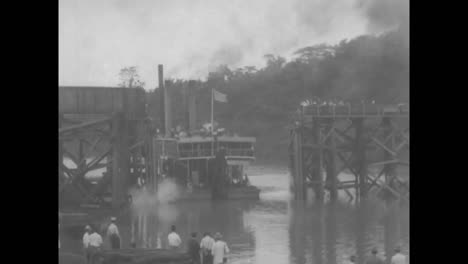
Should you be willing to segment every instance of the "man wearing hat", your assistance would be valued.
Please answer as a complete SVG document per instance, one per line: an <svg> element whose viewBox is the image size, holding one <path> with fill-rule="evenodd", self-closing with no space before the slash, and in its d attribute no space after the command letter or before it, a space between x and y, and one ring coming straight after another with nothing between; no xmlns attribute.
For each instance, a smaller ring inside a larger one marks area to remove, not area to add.
<svg viewBox="0 0 468 264"><path fill-rule="evenodd" d="M96 262L102 247L103 241L101 235L100 235L92 228L90 228L91 230L90 234L88 238L89 239L88 248L90 263L92 264Z"/></svg>
<svg viewBox="0 0 468 264"><path fill-rule="evenodd" d="M377 255L378 251L377 248L373 248L371 252L373 254L367 259L366 264L385 264L383 260L379 257Z"/></svg>
<svg viewBox="0 0 468 264"><path fill-rule="evenodd" d="M171 231L168 236L168 242L169 248L174 250L179 249L180 246L182 242L180 236L176 233L176 229L175 225L172 225L171 227Z"/></svg>
<svg viewBox="0 0 468 264"><path fill-rule="evenodd" d="M191 256L192 264L200 264L200 245L198 241L197 240L197 234L198 233L194 232L191 235L191 237L188 241L187 246L188 244L188 251L187 253Z"/></svg>
<svg viewBox="0 0 468 264"><path fill-rule="evenodd" d="M107 231L107 237L111 247L111 249L120 249L120 238L118 229L115 223L117 219L115 218L117 217L111 217L111 224L108 226Z"/></svg>
<svg viewBox="0 0 468 264"><path fill-rule="evenodd" d="M211 236L209 232L205 232L203 239L201 241L200 246L202 253L202 264L212 264L212 260L213 258L211 252L213 245L215 242L213 238Z"/></svg>
<svg viewBox="0 0 468 264"><path fill-rule="evenodd" d="M85 229L85 233L83 236L83 249L87 263L90 263L89 243L89 237L91 233L92 228L88 225L86 225Z"/></svg>
<svg viewBox="0 0 468 264"><path fill-rule="evenodd" d="M225 254L229 253L229 249L226 242L222 241L222 237L220 233L218 231L215 235L215 242L213 245L212 250L213 260L213 264L219 264L226 263L227 261L227 257L226 259Z"/></svg>
<svg viewBox="0 0 468 264"><path fill-rule="evenodd" d="M401 249L398 245L398 247L396 247L394 251L395 251L395 255L392 256L391 260L391 264L406 264L406 256L401 253Z"/></svg>

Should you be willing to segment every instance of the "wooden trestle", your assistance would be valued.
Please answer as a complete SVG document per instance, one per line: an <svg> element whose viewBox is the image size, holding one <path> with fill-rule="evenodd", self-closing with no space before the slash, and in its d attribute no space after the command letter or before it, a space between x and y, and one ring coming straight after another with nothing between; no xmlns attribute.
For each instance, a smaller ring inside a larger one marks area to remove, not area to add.
<svg viewBox="0 0 468 264"><path fill-rule="evenodd" d="M405 165L409 172L409 107L405 105L386 106L371 104L366 104L341 106L323 105L314 105L302 106L298 114L293 127L290 131L290 168L295 200L307 200L308 188L312 188L317 201L324 201L327 196L332 201L338 200L338 190L343 190L353 200L359 201L366 198L371 190L376 189L379 196L388 199L398 198L409 202L409 179L403 180L398 174L400 168ZM338 176L343 172L353 175L351 180L340 180Z"/></svg>
<svg viewBox="0 0 468 264"><path fill-rule="evenodd" d="M59 92L60 98L59 121L59 158L58 162L59 172L59 205L106 204L110 202L114 208L121 207L127 200L127 192L129 187L139 174L148 178L153 171L149 166L148 162L143 162L144 158L151 158L148 149L150 138L147 125L145 121L146 117L145 110L139 108L141 96L141 91L122 88L80 87L60 87ZM90 171L106 168L104 174L95 182L85 177ZM71 160L75 166L71 165L65 159ZM84 96L88 100L81 100Z"/></svg>

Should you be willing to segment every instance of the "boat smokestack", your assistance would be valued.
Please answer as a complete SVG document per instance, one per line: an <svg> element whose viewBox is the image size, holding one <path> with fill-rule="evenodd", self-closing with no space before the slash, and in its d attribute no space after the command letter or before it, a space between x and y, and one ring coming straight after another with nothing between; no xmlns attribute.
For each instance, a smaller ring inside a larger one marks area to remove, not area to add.
<svg viewBox="0 0 468 264"><path fill-rule="evenodd" d="M196 128L196 99L194 90L196 85L195 81L189 81L188 85L187 98L187 111L186 115L187 119L187 127L188 131L194 131Z"/></svg>
<svg viewBox="0 0 468 264"><path fill-rule="evenodd" d="M166 112L166 101L165 99L166 95L166 91L164 85L163 69L163 65L159 63L158 68L158 75L160 94L160 118L161 132L163 132L167 135L166 120L166 116L165 118Z"/></svg>

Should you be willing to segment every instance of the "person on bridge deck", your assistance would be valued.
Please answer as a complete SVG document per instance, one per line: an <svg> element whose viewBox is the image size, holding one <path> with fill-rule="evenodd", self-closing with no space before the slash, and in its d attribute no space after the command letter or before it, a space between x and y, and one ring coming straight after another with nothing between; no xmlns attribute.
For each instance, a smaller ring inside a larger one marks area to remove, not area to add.
<svg viewBox="0 0 468 264"><path fill-rule="evenodd" d="M99 235L92 227L91 229L91 233L88 238L89 239L88 250L89 248L90 259L90 263L92 264L97 263L97 261L98 255L101 250L103 242L101 235Z"/></svg>
<svg viewBox="0 0 468 264"><path fill-rule="evenodd" d="M215 242L213 245L212 250L213 260L213 264L219 264L226 263L228 259L224 256L228 253L229 253L229 249L226 242L222 241L222 237L220 233L219 232L215 234Z"/></svg>
<svg viewBox="0 0 468 264"><path fill-rule="evenodd" d="M372 253L370 257L369 257L365 263L368 264L385 264L384 260L380 258L377 254L378 254L378 250L375 248L370 252Z"/></svg>
<svg viewBox="0 0 468 264"><path fill-rule="evenodd" d="M117 219L115 218L117 217L111 217L111 224L108 226L107 231L107 237L111 247L111 249L120 249L120 237L118 229L116 224L115 223Z"/></svg>
<svg viewBox="0 0 468 264"><path fill-rule="evenodd" d="M392 256L391 260L391 264L406 264L406 256L401 253L401 249L400 247L396 247L394 251L395 251L395 255Z"/></svg>
<svg viewBox="0 0 468 264"><path fill-rule="evenodd" d="M199 264L200 262L200 245L198 241L197 240L197 233L195 232L194 231L191 235L191 237L188 242L188 254L191 256L192 264Z"/></svg>
<svg viewBox="0 0 468 264"><path fill-rule="evenodd" d="M202 253L202 263L205 264L212 264L213 260L213 257L211 253L211 250L215 242L213 238L211 237L209 232L205 232L204 236L201 241L200 246Z"/></svg>
<svg viewBox="0 0 468 264"><path fill-rule="evenodd" d="M180 237L176 232L176 228L173 224L171 227L171 231L168 236L168 240L169 248L172 249L179 249L180 246L182 242Z"/></svg>
<svg viewBox="0 0 468 264"><path fill-rule="evenodd" d="M84 233L82 241L83 245L83 250L87 263L90 263L89 243L89 236L90 236L92 231L90 226L88 224L85 228L85 233Z"/></svg>

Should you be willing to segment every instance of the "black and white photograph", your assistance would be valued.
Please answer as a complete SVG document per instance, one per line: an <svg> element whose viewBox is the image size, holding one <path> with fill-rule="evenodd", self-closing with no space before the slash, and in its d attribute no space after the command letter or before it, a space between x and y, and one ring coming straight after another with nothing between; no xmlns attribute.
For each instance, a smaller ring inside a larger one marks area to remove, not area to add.
<svg viewBox="0 0 468 264"><path fill-rule="evenodd" d="M58 0L58 262L62 264L410 264L410 127L409 0Z"/></svg>

